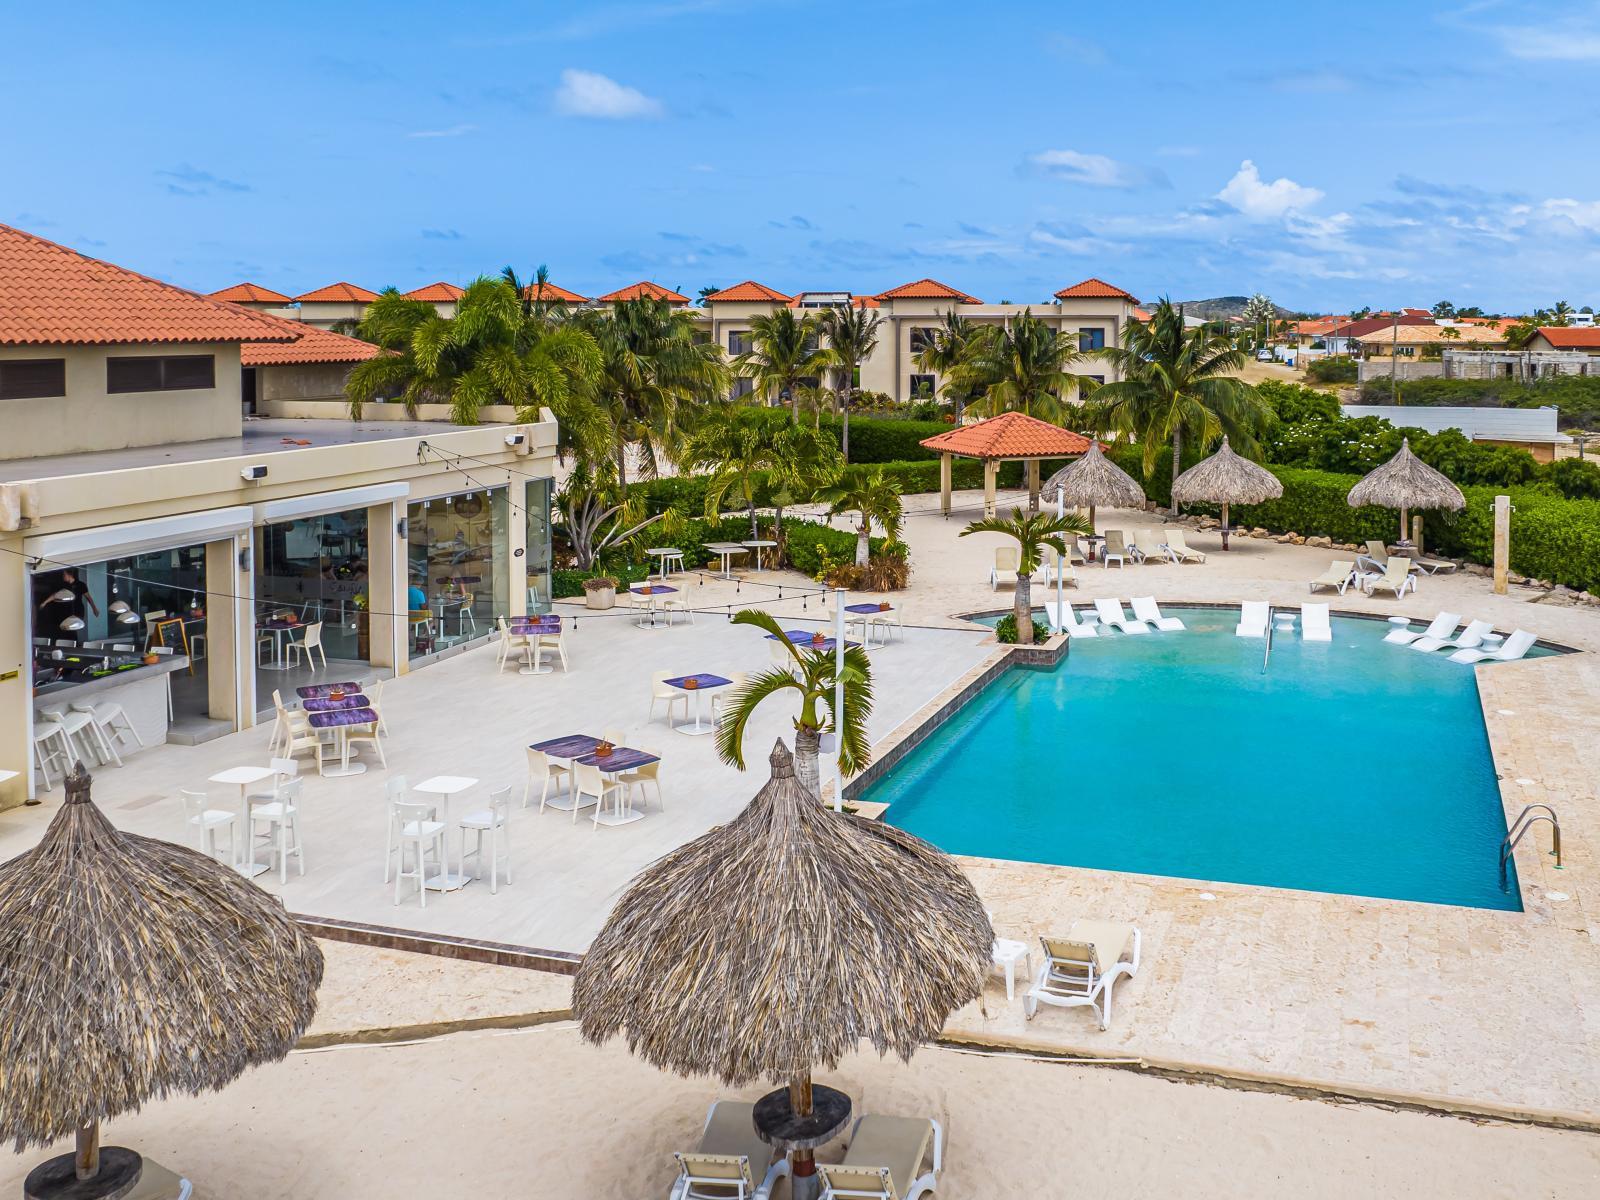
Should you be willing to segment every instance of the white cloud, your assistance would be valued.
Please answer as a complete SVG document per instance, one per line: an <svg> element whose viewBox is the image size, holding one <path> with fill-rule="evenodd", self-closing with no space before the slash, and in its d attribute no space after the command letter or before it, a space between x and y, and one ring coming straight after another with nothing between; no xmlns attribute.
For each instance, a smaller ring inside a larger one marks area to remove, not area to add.
<svg viewBox="0 0 1600 1200"><path fill-rule="evenodd" d="M1600 61L1600 32L1569 23L1558 27L1502 27L1495 31L1507 53L1517 58L1529 60L1581 62L1586 61Z"/></svg>
<svg viewBox="0 0 1600 1200"><path fill-rule="evenodd" d="M1592 233L1600 233L1600 201L1581 201L1563 198L1554 198L1543 201L1538 207L1538 215L1550 221L1565 221L1582 230Z"/></svg>
<svg viewBox="0 0 1600 1200"><path fill-rule="evenodd" d="M1067 149L1051 149L1029 155L1026 162L1034 171L1068 182L1094 187L1130 189L1152 184L1166 185L1166 176L1136 165L1120 162L1104 155L1084 153Z"/></svg>
<svg viewBox="0 0 1600 1200"><path fill-rule="evenodd" d="M602 119L660 118L665 112L661 102L633 88L621 84L603 74L575 69L566 69L561 72L561 81L555 96L556 108L565 115Z"/></svg>
<svg viewBox="0 0 1600 1200"><path fill-rule="evenodd" d="M437 130L423 130L413 131L406 134L407 138L420 139L449 138L461 136L473 132L477 129L477 125L464 123Z"/></svg>
<svg viewBox="0 0 1600 1200"><path fill-rule="evenodd" d="M1028 233L1028 242L1035 247L1043 247L1077 257L1092 257L1126 253L1131 247L1089 235L1078 236L1058 233L1042 228L1036 228Z"/></svg>
<svg viewBox="0 0 1600 1200"><path fill-rule="evenodd" d="M1287 178L1280 178L1270 182L1264 182L1252 160L1243 161L1238 171L1216 197L1251 218L1259 220L1279 218L1292 211L1307 208L1323 198L1323 193L1317 189L1301 185Z"/></svg>

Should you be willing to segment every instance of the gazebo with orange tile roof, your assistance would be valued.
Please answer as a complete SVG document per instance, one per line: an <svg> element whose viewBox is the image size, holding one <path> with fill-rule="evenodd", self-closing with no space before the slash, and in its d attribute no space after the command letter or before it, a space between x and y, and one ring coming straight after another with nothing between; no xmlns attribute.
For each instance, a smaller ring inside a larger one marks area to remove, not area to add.
<svg viewBox="0 0 1600 1200"><path fill-rule="evenodd" d="M984 467L984 507L986 516L994 516L997 471L1000 462L1020 460L1027 464L1030 511L1039 511L1040 461L1080 455L1089 449L1090 439L1020 412L1008 412L925 439L919 444L940 454L941 511L947 518L951 512L952 460L956 456L980 460Z"/></svg>

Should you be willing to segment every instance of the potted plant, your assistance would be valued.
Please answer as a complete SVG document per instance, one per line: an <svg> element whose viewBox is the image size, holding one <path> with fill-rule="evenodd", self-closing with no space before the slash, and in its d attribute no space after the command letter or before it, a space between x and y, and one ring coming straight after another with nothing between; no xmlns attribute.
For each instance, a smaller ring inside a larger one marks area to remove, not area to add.
<svg viewBox="0 0 1600 1200"><path fill-rule="evenodd" d="M583 581L586 607L590 609L605 610L613 608L615 604L617 580L611 577L597 576Z"/></svg>

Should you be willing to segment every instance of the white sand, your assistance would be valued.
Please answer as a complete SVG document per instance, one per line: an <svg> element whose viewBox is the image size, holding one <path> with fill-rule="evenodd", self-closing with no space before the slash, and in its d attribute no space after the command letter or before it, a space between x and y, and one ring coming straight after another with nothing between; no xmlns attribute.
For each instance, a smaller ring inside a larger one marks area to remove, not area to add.
<svg viewBox="0 0 1600 1200"><path fill-rule="evenodd" d="M592 1049L565 1023L525 1031L469 1033L411 1045L346 1047L294 1054L283 1064L255 1071L218 1096L165 1102L108 1126L107 1137L189 1174L199 1197L355 1200L395 1196L560 1198L665 1197L672 1175L671 1148L692 1145L713 1086L664 1076L614 1046ZM908 1065L861 1056L823 1078L851 1093L859 1111L932 1114L944 1124L948 1141L942 1197L1181 1196L1187 1200L1304 1197L1591 1197L1600 1193L1600 1137L1318 1102L1140 1077L1127 1072L926 1049ZM11 1158L0 1187L15 1196L26 1171L42 1153ZM843 1152L837 1141L821 1155L826 1160Z"/></svg>

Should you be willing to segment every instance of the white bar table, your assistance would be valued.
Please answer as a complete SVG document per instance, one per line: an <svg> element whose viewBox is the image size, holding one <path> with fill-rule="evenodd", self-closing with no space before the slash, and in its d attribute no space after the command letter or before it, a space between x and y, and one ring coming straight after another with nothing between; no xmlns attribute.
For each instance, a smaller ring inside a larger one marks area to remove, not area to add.
<svg viewBox="0 0 1600 1200"><path fill-rule="evenodd" d="M250 786L277 775L272 767L242 766L227 769L209 777L208 782L226 785L237 785L240 790L240 816L243 829L243 842L249 849L249 863L240 862L239 845L235 844L234 867L247 877L253 877L269 870L271 865L258 863L254 857L254 836L247 790Z"/></svg>
<svg viewBox="0 0 1600 1200"><path fill-rule="evenodd" d="M438 873L427 879L427 885L431 890L442 891L459 890L471 880L463 871L451 872L448 868L448 840L450 829L449 806L451 797L478 784L477 778L442 775L429 778L416 785L412 791L441 797L441 820L446 825L445 860ZM458 855L458 867L462 863Z"/></svg>
<svg viewBox="0 0 1600 1200"><path fill-rule="evenodd" d="M725 579L732 578L731 563L732 557L736 555L748 555L749 551L745 546L737 543L707 543L705 548L719 555L722 560L721 577Z"/></svg>

